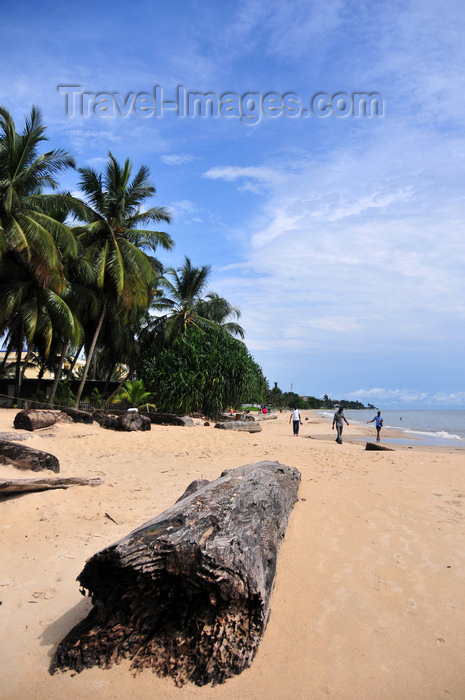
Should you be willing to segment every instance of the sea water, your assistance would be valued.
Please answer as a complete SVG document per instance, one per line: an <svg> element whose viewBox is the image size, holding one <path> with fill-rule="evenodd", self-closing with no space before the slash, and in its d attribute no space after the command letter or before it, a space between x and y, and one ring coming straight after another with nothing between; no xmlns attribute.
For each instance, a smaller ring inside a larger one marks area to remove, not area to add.
<svg viewBox="0 0 465 700"><path fill-rule="evenodd" d="M422 444L440 446L452 446L465 448L465 410L390 410L380 411L384 421L384 427L402 431L405 435L404 439L386 437L381 430L381 440L386 443L393 442L408 444L418 444L419 440ZM377 410L370 409L354 410L346 409L344 414L349 423L364 425L368 421L375 417ZM321 410L319 414L328 419L332 420L335 411ZM373 436L376 437L375 423L372 422Z"/></svg>

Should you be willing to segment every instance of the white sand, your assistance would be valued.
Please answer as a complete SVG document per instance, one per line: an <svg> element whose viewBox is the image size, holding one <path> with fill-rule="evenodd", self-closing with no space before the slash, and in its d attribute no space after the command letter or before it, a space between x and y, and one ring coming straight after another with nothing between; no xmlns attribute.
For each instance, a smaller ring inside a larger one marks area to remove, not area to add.
<svg viewBox="0 0 465 700"><path fill-rule="evenodd" d="M373 427L344 427L344 445L336 445L330 425L311 412L305 413L300 438L293 438L288 413L263 423L261 434L233 433L199 425L192 427L153 426L150 433L114 433L95 425L62 424L34 433L24 444L51 452L59 458L62 476L102 477L106 484L0 498L1 547L0 552L0 700L126 699L215 698L229 700L316 700L328 696L343 700L465 698L465 450L396 448L391 452L365 452L363 443L348 443L351 436L376 434ZM170 506L194 478L216 479L223 470L263 459L274 459L300 469L303 479L280 555L270 621L252 667L219 687L174 686L172 679L160 679L148 670L134 677L125 663L106 671L96 668L77 674L68 673L49 676L48 667L57 644L91 606L80 594L76 579L87 558ZM34 477L39 474L0 464L0 478ZM0 431L13 431L14 410L0 410Z"/></svg>

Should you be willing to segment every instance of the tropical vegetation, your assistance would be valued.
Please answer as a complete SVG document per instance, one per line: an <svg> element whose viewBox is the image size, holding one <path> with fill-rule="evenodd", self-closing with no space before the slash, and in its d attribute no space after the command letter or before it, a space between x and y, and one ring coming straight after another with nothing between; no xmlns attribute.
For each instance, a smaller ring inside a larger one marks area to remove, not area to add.
<svg viewBox="0 0 465 700"><path fill-rule="evenodd" d="M172 220L166 207L152 205L156 193L147 165L134 169L129 158L120 163L111 152L101 173L91 167L78 167L72 155L61 149L44 149L47 138L40 110L33 106L22 128L18 129L11 114L0 106L0 336L5 351L0 367L0 377L15 372L14 396L19 396L26 369L34 364L38 375L37 395L42 403L78 406L84 397L101 406L112 399L129 406L151 402L160 410L191 412L199 411L214 418L228 405L238 406L244 401L263 401L268 387L264 376L244 345L239 309L208 288L211 266L195 266L187 256L180 267L164 269L156 255L160 247L170 251L175 243L170 235L158 227ZM59 189L59 176L66 171L76 171L78 197ZM101 388L87 389L90 379L120 382L112 397ZM55 377L46 399L41 381L48 369Z"/></svg>

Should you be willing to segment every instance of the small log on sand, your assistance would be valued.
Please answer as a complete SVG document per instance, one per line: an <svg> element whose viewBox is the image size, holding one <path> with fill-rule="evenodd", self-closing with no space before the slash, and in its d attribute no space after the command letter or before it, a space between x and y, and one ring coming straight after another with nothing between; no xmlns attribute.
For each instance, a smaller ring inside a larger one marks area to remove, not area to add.
<svg viewBox="0 0 465 700"><path fill-rule="evenodd" d="M171 425L180 426L193 426L194 424L193 418L190 416L182 416L174 414L164 413L159 413L151 412L149 413L145 413L153 424Z"/></svg>
<svg viewBox="0 0 465 700"><path fill-rule="evenodd" d="M262 431L262 427L258 423L250 421L229 421L225 422L219 422L215 424L215 428L226 430L240 431L252 433L258 432Z"/></svg>
<svg viewBox="0 0 465 700"><path fill-rule="evenodd" d="M100 426L105 428L110 429L116 430L116 421L117 421L116 417L96 411L93 414L93 418Z"/></svg>
<svg viewBox="0 0 465 700"><path fill-rule="evenodd" d="M216 480L185 497L165 512L89 559L79 577L80 584L91 594L94 606L88 617L71 630L59 645L50 670L71 669L78 671L97 665L107 668L124 657L132 660L132 669L151 668L160 675L173 677L178 686L190 681L200 685L220 683L251 665L270 615L270 598L274 583L278 555L292 507L296 500L300 477L299 471L276 462L263 461L225 472Z"/></svg>
<svg viewBox="0 0 465 700"><path fill-rule="evenodd" d="M120 416L116 419L116 430L129 431L147 431L151 430L151 424L150 419L146 416L142 415L136 411L128 411L128 412Z"/></svg>
<svg viewBox="0 0 465 700"><path fill-rule="evenodd" d="M367 450L378 451L393 451L393 449L379 444L380 443L375 443L367 442L366 445L365 449Z"/></svg>
<svg viewBox="0 0 465 700"><path fill-rule="evenodd" d="M66 407L62 409L62 413L64 413L70 417L74 423L93 424L93 418L91 414L85 411L80 410L73 408Z"/></svg>
<svg viewBox="0 0 465 700"><path fill-rule="evenodd" d="M12 442L4 441L0 441L0 464L11 464L18 468L27 469L34 471L41 471L47 469L56 473L60 473L60 466L57 457L49 453Z"/></svg>
<svg viewBox="0 0 465 700"><path fill-rule="evenodd" d="M24 409L15 416L14 423L14 427L18 429L24 429L29 431L33 431L37 429L48 427L55 424L60 419L61 413L59 412L48 410L40 410Z"/></svg>
<svg viewBox="0 0 465 700"><path fill-rule="evenodd" d="M93 413L94 420L101 425L101 427L118 431L144 431L151 430L151 423L149 418L135 411L133 412L129 411L119 416L113 416L97 412Z"/></svg>
<svg viewBox="0 0 465 700"><path fill-rule="evenodd" d="M80 485L98 486L104 483L102 479L98 478L60 477L50 477L52 478L22 479L0 479L0 493L14 493L40 491L55 489L65 489L71 486Z"/></svg>

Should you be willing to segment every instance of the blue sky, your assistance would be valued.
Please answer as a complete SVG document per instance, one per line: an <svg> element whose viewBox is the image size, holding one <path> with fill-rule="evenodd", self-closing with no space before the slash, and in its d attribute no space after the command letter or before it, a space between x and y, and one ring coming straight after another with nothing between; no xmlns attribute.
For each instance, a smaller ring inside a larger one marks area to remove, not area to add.
<svg viewBox="0 0 465 700"><path fill-rule="evenodd" d="M156 203L166 205L174 215L169 230L177 245L172 253L159 253L165 266L178 266L187 254L195 265L212 264L211 288L241 308L247 345L271 384L303 394L357 399L384 407L465 408L465 238L464 233L465 195L465 7L460 0L371 1L367 0L248 0L233 2L198 0L144 1L131 4L104 0L76 2L20 2L3 8L0 30L0 103L13 113L19 126L33 102L41 107L51 143L73 152L79 164L101 168L110 149L120 160L129 156L135 165L148 164L158 193ZM164 100L174 100L178 84L190 92L297 95L306 109L315 94L379 93L385 102L383 116L289 116L264 116L254 125L239 117L179 117L174 110L144 117L132 110L128 116L67 115L59 85L78 85L88 93L153 94L155 85L162 86ZM75 192L78 177L69 172L62 184Z"/></svg>

